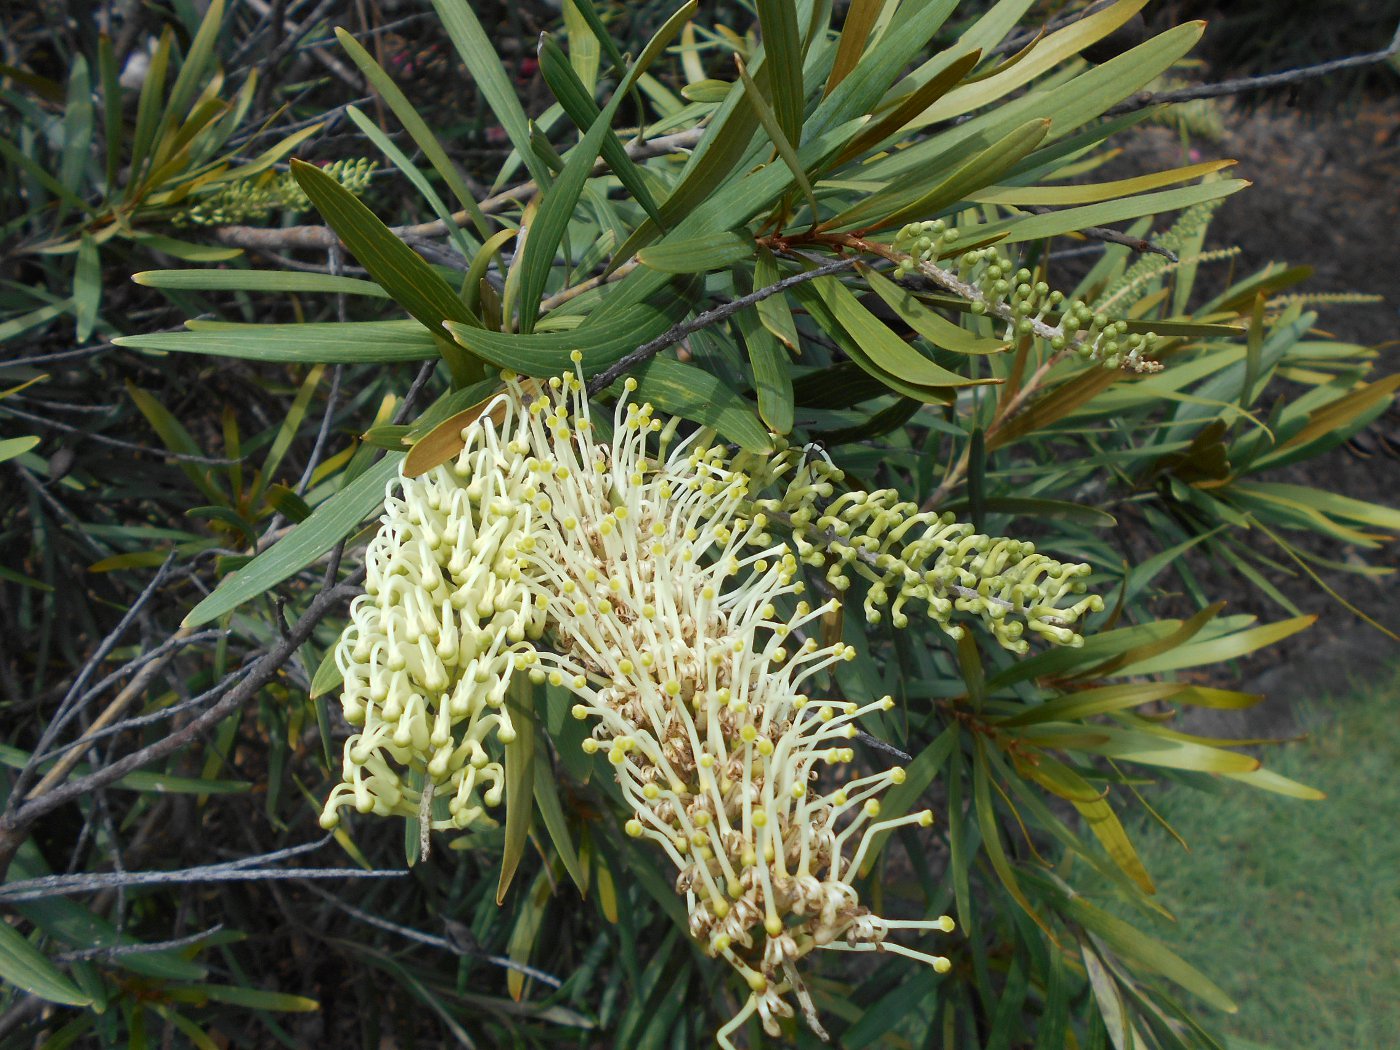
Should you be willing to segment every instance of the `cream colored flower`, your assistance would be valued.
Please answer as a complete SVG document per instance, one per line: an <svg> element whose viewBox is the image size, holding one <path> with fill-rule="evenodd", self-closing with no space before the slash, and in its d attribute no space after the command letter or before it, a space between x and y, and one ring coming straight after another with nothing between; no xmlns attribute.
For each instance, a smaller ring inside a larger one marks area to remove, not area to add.
<svg viewBox="0 0 1400 1050"><path fill-rule="evenodd" d="M322 821L332 827L338 806L431 819L432 796L450 796L447 816L431 820L432 827L467 827L500 799L504 775L489 746L514 734L502 701L513 673L566 688L576 696L573 715L593 726L583 750L606 755L630 809L626 832L654 843L674 863L696 941L743 976L752 994L718 1036L721 1046L755 1012L773 1034L793 995L814 1030L822 1029L795 964L814 950L892 951L946 970L946 958L889 939L893 931L952 931L948 916L897 922L869 914L852 883L877 836L903 824L931 824L929 811L881 819L880 795L906 777L901 768L851 773L860 716L894 706L889 696L861 704L813 696L834 664L857 655L844 643L820 645L807 629L841 606L837 597L814 606L805 599L800 563L822 568L838 592L850 586L848 569L870 580L869 618L889 603L896 626L906 623L905 604L918 600L950 634L955 610L981 616L1008 648L1023 648L1021 624L1057 642L1079 640L1066 625L1098 599L1056 608L1084 570L1039 556L1030 545L987 537L899 502L892 492L834 494L841 472L790 449L768 459L731 453L703 429L677 441L678 420L661 423L651 406L620 398L609 419L595 420L579 374L552 378L536 397L509 374L506 391L462 434L467 446L455 462L393 490L368 559L367 595L357 600L336 657L345 675L345 715L362 730L345 745L345 781L333 791ZM768 531L776 521L788 527L790 542Z"/></svg>

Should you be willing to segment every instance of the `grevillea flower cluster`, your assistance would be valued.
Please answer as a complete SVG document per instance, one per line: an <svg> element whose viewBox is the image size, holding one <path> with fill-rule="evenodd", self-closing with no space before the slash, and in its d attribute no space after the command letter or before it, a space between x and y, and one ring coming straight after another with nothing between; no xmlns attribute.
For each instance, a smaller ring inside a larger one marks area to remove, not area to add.
<svg viewBox="0 0 1400 1050"><path fill-rule="evenodd" d="M464 449L454 461L391 487L380 532L370 547L366 594L357 600L335 656L345 676L344 713L359 730L345 745L344 779L328 800L322 823L333 827L343 804L367 813L416 815L436 828L466 828L500 801L504 776L490 745L515 733L503 700L514 675L566 688L574 694L573 716L591 725L583 751L606 756L629 810L625 832L655 844L673 863L694 939L741 974L751 992L740 1012L717 1033L720 1046L755 1013L772 1035L798 1005L816 1032L822 1029L796 964L815 949L896 952L947 970L946 958L892 940L893 932L952 931L948 916L901 921L874 916L860 901L853 879L884 831L934 819L928 811L882 818L880 795L906 778L903 769L857 770L852 745L861 715L894 706L891 697L846 701L817 696L829 668L857 654L845 643L819 644L808 628L841 606L836 596L815 605L805 598L802 562L823 566L838 591L848 586L847 566L871 581L868 615L890 602L894 622L904 623L903 604L918 599L948 631L955 609L984 617L1009 647L1024 645L1007 615L1057 642L1089 601L1055 610L1082 570L911 509L884 493L836 496L839 471L789 450L767 458L731 452L704 429L678 441L678 420L658 420L652 406L620 398L609 420L595 420L580 375L553 378L535 395L508 373L505 390L462 434ZM789 529L790 540L769 532L776 523Z"/></svg>
<svg viewBox="0 0 1400 1050"><path fill-rule="evenodd" d="M177 214L171 219L175 226L210 226L263 221L277 211L306 211L312 204L290 172L265 171L260 174L227 183ZM322 169L345 188L358 195L367 188L378 163L361 158L337 160Z"/></svg>
<svg viewBox="0 0 1400 1050"><path fill-rule="evenodd" d="M1043 281L1035 281L1031 270L1017 266L994 246L979 248L958 254L951 268L938 262L952 251L959 232L941 220L908 224L899 231L894 242L895 249L906 254L895 270L897 278L916 272L969 300L972 312L996 317L1006 322L1004 339L1032 333L1048 341L1054 351L1071 350L1084 359L1102 362L1107 367L1140 372L1157 372L1163 366L1146 356L1156 343L1156 333L1129 333L1127 321L1112 318L1079 299L1069 299Z"/></svg>

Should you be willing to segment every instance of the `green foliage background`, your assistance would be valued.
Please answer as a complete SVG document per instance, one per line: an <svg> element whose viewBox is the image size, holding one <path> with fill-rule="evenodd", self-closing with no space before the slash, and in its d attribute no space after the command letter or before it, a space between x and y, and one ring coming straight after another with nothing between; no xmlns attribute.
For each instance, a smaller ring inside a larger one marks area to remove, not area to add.
<svg viewBox="0 0 1400 1050"><path fill-rule="evenodd" d="M416 864L417 830L359 821L317 844L316 815L340 764L333 647L357 552L394 471L437 463L502 366L536 377L564 372L575 348L592 378L644 346L639 396L748 449L816 441L856 479L1094 567L1089 585L1108 602L1084 646L1013 657L973 630L961 644L845 618L839 629L863 654L826 685L853 699L892 693L900 706L871 731L910 756L908 779L885 810L928 804L945 816L933 833L894 835L863 883L873 907L958 917L946 977L898 959L825 967L812 976L816 1002L839 1046L1208 1047L1227 995L1152 932L1169 911L1119 814L1159 819L1151 798L1166 783L1316 799L1318 793L1261 765L1251 741L1198 738L1174 728L1183 708L1244 708L1260 698L1230 689L1231 662L1307 627L1275 570L1385 572L1361 560L1400 525L1397 511L1277 479L1279 469L1337 447L1388 408L1400 380L1371 377L1377 351L1328 338L1296 288L1307 269L1282 263L1244 274L1208 238L1213 207L1245 184L1202 164L1121 181L1096 177L1111 143L1155 112L1133 97L1190 53L1201 27L1171 27L1114 56L1081 57L1138 14L1139 0L1045 12L1027 0L738 6L568 4L529 60L458 0L412 13L441 43L386 67L378 34L307 26L321 65L305 85L253 67L239 41L291 39L254 6L215 0L204 15L179 2L161 20L143 84L121 86L127 52L89 26L15 25L20 46L0 70L0 235L13 262L0 287L0 457L5 716L0 971L6 982L0 1045L403 1045L703 1046L746 994L693 945L659 859L624 835L607 768L581 756L560 696L539 690L530 760L506 755L514 786L503 825L458 837ZM1049 285L1155 340L1161 372L1134 374L1079 360L929 273L893 284L902 224L941 218L958 229L957 251L992 243ZM1225 615L1196 570L1212 563L1244 574L1283 618ZM316 164L373 155L382 167L353 187ZM267 193L283 222L212 209ZM179 748L127 769L112 764L183 732ZM1347 560L1318 556L1300 533L1354 552ZM842 258L850 267L755 294ZM325 124L357 131L352 154ZM374 92L346 108L347 80ZM515 881L496 904L503 862ZM799 1023L786 1037L818 1045Z"/></svg>

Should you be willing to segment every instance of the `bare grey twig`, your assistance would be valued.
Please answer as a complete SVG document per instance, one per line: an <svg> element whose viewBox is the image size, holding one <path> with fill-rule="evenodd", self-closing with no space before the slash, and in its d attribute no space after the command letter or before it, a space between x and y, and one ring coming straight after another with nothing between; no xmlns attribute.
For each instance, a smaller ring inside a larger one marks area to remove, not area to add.
<svg viewBox="0 0 1400 1050"><path fill-rule="evenodd" d="M1398 24L1390 44L1383 50L1338 59L1270 74L1232 79L1215 83L1161 92L1141 92L1107 110L1104 116L1112 116L1145 108L1154 105L1175 103L1242 93L1295 83L1324 76L1340 70L1384 62L1400 53L1400 24Z"/></svg>
<svg viewBox="0 0 1400 1050"><path fill-rule="evenodd" d="M94 947L62 953L53 957L53 961L62 964L85 960L114 958L186 948L196 944L224 930L224 925L220 923L208 929L187 936L159 942L117 944Z"/></svg>
<svg viewBox="0 0 1400 1050"><path fill-rule="evenodd" d="M212 688L167 707L143 715L135 716L95 730L90 729L79 739L57 747L39 756L39 761L46 761L61 757L74 748L87 747L103 739L165 720L207 703L221 695L234 686L250 669L244 668L234 672ZM120 673L125 673L128 669L124 667Z"/></svg>
<svg viewBox="0 0 1400 1050"><path fill-rule="evenodd" d="M0 816L0 879L33 825L39 818L85 795L109 785L129 773L187 747L203 733L218 724L254 697L311 634L317 624L336 606L354 593L365 572L361 567L337 587L323 590L315 597L284 639L264 654L253 666L246 677L211 707L172 733L83 777L55 784L43 793L34 794L12 811Z"/></svg>
<svg viewBox="0 0 1400 1050"><path fill-rule="evenodd" d="M365 923L406 938L456 955L478 958L506 969L515 970L554 988L562 988L562 982L559 978L536 968L505 957L488 953L478 947L464 943L459 939L451 939L431 934L395 923L355 907L333 895L320 890L314 886L308 886L307 889L350 916Z"/></svg>
<svg viewBox="0 0 1400 1050"><path fill-rule="evenodd" d="M170 573L176 557L172 551L115 626L97 646L58 705L54 717L50 719L26 763L12 786L4 812L9 815L23 797L35 776L43 754L81 708L83 703L90 695L83 692L88 681L130 627Z"/></svg>
<svg viewBox="0 0 1400 1050"><path fill-rule="evenodd" d="M184 462L190 462L206 465L231 465L241 462L240 458L212 457L195 454L175 452L110 437L102 433L63 423L51 418L26 412L11 405L4 405L3 411L42 426L63 432L76 434L100 444L147 455Z"/></svg>
<svg viewBox="0 0 1400 1050"><path fill-rule="evenodd" d="M368 870L353 868L236 868L224 866L207 866L167 872L156 871L55 876L12 882L0 887L0 902L10 904L95 891L119 886L126 887L166 884L196 884L270 880L342 878L349 879L402 877L409 874L408 869Z"/></svg>
<svg viewBox="0 0 1400 1050"><path fill-rule="evenodd" d="M765 287L698 314L693 318L675 325L657 337L620 359L591 380L587 389L590 395L595 395L605 389L626 372L644 363L662 350L692 333L722 321L744 309L796 285L854 267L857 260L850 258L842 258L805 272L792 275Z"/></svg>
<svg viewBox="0 0 1400 1050"><path fill-rule="evenodd" d="M1108 228L1091 226L1079 228L1074 232L1090 240L1123 245L1136 252L1157 254L1174 263L1179 261L1178 256L1172 251L1144 238L1137 238ZM1057 210L1052 208L1032 205L1023 205L1023 209L1034 214L1046 214Z"/></svg>

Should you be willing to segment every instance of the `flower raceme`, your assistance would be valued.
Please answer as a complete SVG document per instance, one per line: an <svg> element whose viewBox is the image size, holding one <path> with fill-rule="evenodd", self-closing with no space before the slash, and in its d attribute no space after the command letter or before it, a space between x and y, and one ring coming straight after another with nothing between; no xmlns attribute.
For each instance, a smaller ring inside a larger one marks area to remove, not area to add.
<svg viewBox="0 0 1400 1050"><path fill-rule="evenodd" d="M1059 608L1088 567L1061 565L1014 541L994 539L897 501L892 493L835 493L843 476L827 462L788 449L766 458L731 452L702 429L678 441L678 419L662 423L651 406L620 398L608 421L594 419L581 377L570 373L542 385L536 397L509 373L505 389L461 435L465 445L456 460L391 486L380 531L367 551L367 581L336 651L347 720L359 730L345 744L343 782L332 791L321 821L333 828L343 804L368 814L416 816L433 829L468 828L501 800L505 776L489 745L515 737L504 697L515 674L573 692L573 716L592 725L582 749L606 755L630 812L626 833L653 843L674 863L696 941L743 976L751 995L718 1036L721 1046L754 1013L773 1035L795 1000L816 1032L822 1030L795 963L815 949L897 952L946 970L948 960L887 939L894 930L951 932L951 919L895 921L873 916L860 902L853 879L884 832L903 825L932 823L930 811L881 818L880 795L905 779L902 768L852 772L858 718L894 701L849 702L812 696L828 668L857 654L845 643L819 644L808 628L841 607L839 597L815 605L804 599L804 562L844 593L854 573L869 581L866 616L907 623L906 606L917 601L952 635L955 610L981 617L1007 648L1024 649L1023 625L1054 642L1074 644L1073 622L1097 597ZM769 530L784 525L790 542Z"/></svg>

